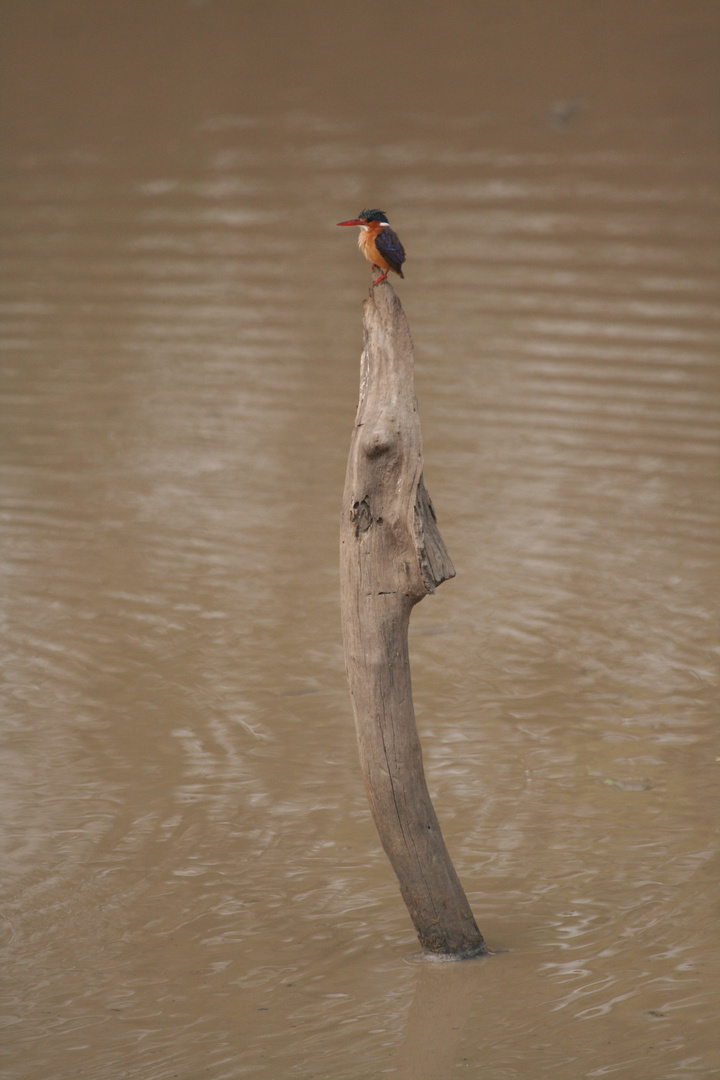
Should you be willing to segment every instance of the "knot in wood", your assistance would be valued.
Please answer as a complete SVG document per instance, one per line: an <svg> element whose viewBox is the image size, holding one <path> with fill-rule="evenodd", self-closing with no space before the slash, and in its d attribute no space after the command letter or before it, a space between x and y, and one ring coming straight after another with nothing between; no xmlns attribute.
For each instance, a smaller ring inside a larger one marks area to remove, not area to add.
<svg viewBox="0 0 720 1080"><path fill-rule="evenodd" d="M366 531L371 527L373 520L369 505L366 498L361 501L356 501L353 505L350 515L350 519L355 525L355 532L356 538Z"/></svg>
<svg viewBox="0 0 720 1080"><path fill-rule="evenodd" d="M371 431L365 433L362 443L362 448L365 456L371 459L378 457L389 452L393 447L397 440L396 432L389 426L384 425L376 427Z"/></svg>

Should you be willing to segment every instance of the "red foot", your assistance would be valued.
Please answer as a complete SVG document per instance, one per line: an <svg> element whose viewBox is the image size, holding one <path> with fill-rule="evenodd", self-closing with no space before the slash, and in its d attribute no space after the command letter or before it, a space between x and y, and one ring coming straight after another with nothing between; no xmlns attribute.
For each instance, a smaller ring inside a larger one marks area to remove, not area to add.
<svg viewBox="0 0 720 1080"><path fill-rule="evenodd" d="M374 286L378 284L387 278L388 274L387 270L383 275L373 282Z"/></svg>

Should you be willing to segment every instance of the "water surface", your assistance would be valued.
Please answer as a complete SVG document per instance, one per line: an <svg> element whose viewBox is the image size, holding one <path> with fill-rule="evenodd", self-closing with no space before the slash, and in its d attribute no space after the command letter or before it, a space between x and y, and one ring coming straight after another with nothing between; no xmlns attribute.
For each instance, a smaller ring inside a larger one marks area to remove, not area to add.
<svg viewBox="0 0 720 1080"><path fill-rule="evenodd" d="M234 1077L552 1080L709 1077L717 1072L718 594L720 553L719 194L715 105L717 12L711 3L606 5L581 17L567 3L395 8L162 2L140 9L59 2L6 5L8 50L2 123L1 475L2 519L2 869L3 1075L12 1080ZM357 394L362 302L371 278L348 233L333 226L368 204L385 208L409 251L406 281L395 283L412 326L428 485L458 577L416 609L411 634L415 699L430 787L454 861L495 958L467 965L424 965L362 791L342 656L337 571L339 504ZM383 11L383 50L358 49L369 18Z"/></svg>

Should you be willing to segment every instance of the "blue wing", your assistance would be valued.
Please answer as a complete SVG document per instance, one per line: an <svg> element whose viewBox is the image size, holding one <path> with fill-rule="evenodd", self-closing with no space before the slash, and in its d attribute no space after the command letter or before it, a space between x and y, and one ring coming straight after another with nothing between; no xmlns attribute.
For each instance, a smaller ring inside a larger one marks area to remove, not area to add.
<svg viewBox="0 0 720 1080"><path fill-rule="evenodd" d="M402 265L406 259L406 254L403 246L398 236L391 228L386 226L379 231L375 239L375 245L392 270L403 278Z"/></svg>

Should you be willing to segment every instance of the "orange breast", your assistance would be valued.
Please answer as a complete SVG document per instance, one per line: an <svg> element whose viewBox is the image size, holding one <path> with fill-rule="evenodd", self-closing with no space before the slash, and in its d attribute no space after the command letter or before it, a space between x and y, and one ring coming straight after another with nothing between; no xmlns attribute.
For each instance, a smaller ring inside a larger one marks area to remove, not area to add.
<svg viewBox="0 0 720 1080"><path fill-rule="evenodd" d="M380 229L366 229L361 228L359 233L358 244L366 259L375 265L385 270L390 270L390 266L378 250L375 244L375 236Z"/></svg>

